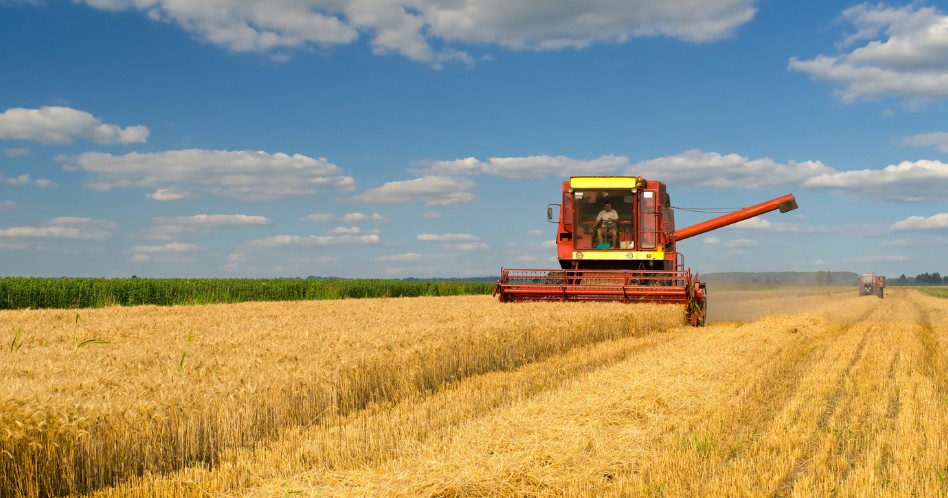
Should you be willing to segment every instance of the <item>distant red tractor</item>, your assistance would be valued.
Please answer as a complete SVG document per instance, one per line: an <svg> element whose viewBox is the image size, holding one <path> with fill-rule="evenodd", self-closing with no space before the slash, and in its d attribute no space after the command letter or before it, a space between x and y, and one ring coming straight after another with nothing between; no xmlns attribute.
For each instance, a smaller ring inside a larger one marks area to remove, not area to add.
<svg viewBox="0 0 948 498"><path fill-rule="evenodd" d="M881 299L884 297L884 290L886 283L886 276L878 276L873 273L868 274L861 274L859 282L859 296L875 295Z"/></svg>
<svg viewBox="0 0 948 498"><path fill-rule="evenodd" d="M706 319L707 301L705 285L685 267L683 255L677 251L676 242L775 210L786 212L797 208L795 198L790 194L691 226L676 231L672 206L664 183L626 176L590 177L571 177L562 183L562 202L548 207L548 220L554 220L553 206L559 206L558 227L555 240L560 269L502 269L495 293L501 302L538 301L604 301L678 303L685 305L687 319L694 326L704 325Z"/></svg>

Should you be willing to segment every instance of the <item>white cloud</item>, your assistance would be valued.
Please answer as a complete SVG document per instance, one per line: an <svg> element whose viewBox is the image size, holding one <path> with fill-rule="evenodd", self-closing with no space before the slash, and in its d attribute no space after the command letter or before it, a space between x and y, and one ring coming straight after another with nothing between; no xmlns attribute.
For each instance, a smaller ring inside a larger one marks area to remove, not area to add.
<svg viewBox="0 0 948 498"><path fill-rule="evenodd" d="M110 234L104 231L84 231L78 228L55 226L38 227L30 226L22 226L0 229L0 238L34 238L45 239L49 238L56 239L83 239L87 240L102 239L108 238Z"/></svg>
<svg viewBox="0 0 948 498"><path fill-rule="evenodd" d="M541 236L545 233L544 232L543 230L530 230L529 232L528 230L528 235L535 236Z"/></svg>
<svg viewBox="0 0 948 498"><path fill-rule="evenodd" d="M31 155L32 151L28 148L23 147L19 148L8 148L4 149L4 153L6 156L11 158L24 157Z"/></svg>
<svg viewBox="0 0 948 498"><path fill-rule="evenodd" d="M901 141L903 144L922 147L934 147L939 151L948 153L948 132L934 132L936 133L919 134L903 138Z"/></svg>
<svg viewBox="0 0 948 498"><path fill-rule="evenodd" d="M206 214L191 215L193 216L161 217L152 219L156 224L192 228L196 229L205 228L217 228L231 226L262 225L269 225L270 221L268 218L261 216L238 214L225 215L221 214L212 215Z"/></svg>
<svg viewBox="0 0 948 498"><path fill-rule="evenodd" d="M111 221L85 217L57 217L49 221L48 224L52 226L86 228L90 228L111 229L117 227L116 223Z"/></svg>
<svg viewBox="0 0 948 498"><path fill-rule="evenodd" d="M0 201L0 212L2 212L10 210L16 207L17 205L15 202L7 200L3 201Z"/></svg>
<svg viewBox="0 0 948 498"><path fill-rule="evenodd" d="M480 251L489 249L488 245L482 242L467 242L463 243L459 243L445 244L445 248L451 250L467 252Z"/></svg>
<svg viewBox="0 0 948 498"><path fill-rule="evenodd" d="M890 165L881 170L873 170L869 169L827 173L807 179L803 185L808 188L830 190L856 198L867 200L881 200L895 202L913 202L943 200L948 186L948 164L933 160L921 160L916 162L905 161L897 165Z"/></svg>
<svg viewBox="0 0 948 498"><path fill-rule="evenodd" d="M348 234L353 235L361 233L363 231L358 227L344 227L340 226L333 229L330 233L339 234Z"/></svg>
<svg viewBox="0 0 948 498"><path fill-rule="evenodd" d="M257 247L311 247L358 244L358 245L369 244L378 244L381 240L379 234L368 234L364 235L338 235L318 236L314 235L308 236L280 235L250 242L251 245Z"/></svg>
<svg viewBox="0 0 948 498"><path fill-rule="evenodd" d="M880 243L881 246L886 247L923 247L928 245L930 243L928 241L917 239L898 239L894 240L885 240Z"/></svg>
<svg viewBox="0 0 948 498"><path fill-rule="evenodd" d="M445 242L469 242L478 241L481 239L474 235L461 233L447 234L429 234L419 234L416 239L420 241Z"/></svg>
<svg viewBox="0 0 948 498"><path fill-rule="evenodd" d="M621 156L608 155L590 160L581 160L560 156L538 156L495 158L490 158L486 161L470 158L448 161L433 161L425 164L427 173L433 175L470 175L485 174L516 179L539 178L549 175L560 177L609 174L622 167L629 166L628 158Z"/></svg>
<svg viewBox="0 0 948 498"><path fill-rule="evenodd" d="M721 239L720 239L716 237L708 237L703 240L703 244L710 245L717 245L721 244Z"/></svg>
<svg viewBox="0 0 948 498"><path fill-rule="evenodd" d="M174 201L193 196L190 192L173 188L158 188L153 192L145 195L147 198L158 201Z"/></svg>
<svg viewBox="0 0 948 498"><path fill-rule="evenodd" d="M869 263L892 262L898 262L907 261L908 257L904 255L883 255L879 256L867 256L855 257L850 260L858 263Z"/></svg>
<svg viewBox="0 0 948 498"><path fill-rule="evenodd" d="M310 214L302 218L302 221L305 221L317 223L332 223L338 221L338 217L334 215L330 214Z"/></svg>
<svg viewBox="0 0 948 498"><path fill-rule="evenodd" d="M0 184L4 184L14 186L21 186L31 184L41 188L51 188L56 186L55 183L47 179L40 179L32 180L30 175L25 174L10 178L0 174Z"/></svg>
<svg viewBox="0 0 948 498"><path fill-rule="evenodd" d="M377 261L388 262L408 262L415 261L419 260L422 256L422 254L416 253L404 253L405 254L379 256L375 258Z"/></svg>
<svg viewBox="0 0 948 498"><path fill-rule="evenodd" d="M474 195L467 191L475 186L474 182L466 178L460 178L444 176L426 176L415 179L403 181L387 182L380 187L368 190L353 197L358 201L370 203L384 203L424 202L429 206L443 206L463 204L470 202L474 199Z"/></svg>
<svg viewBox="0 0 948 498"><path fill-rule="evenodd" d="M144 12L152 19L176 24L207 41L234 51L270 53L286 58L286 51L315 45L328 47L353 43L363 34L369 37L374 54L399 54L409 59L438 66L452 60L471 65L473 57L455 46L499 46L514 50L541 50L580 49L600 43L623 43L635 37L670 37L697 43L713 41L731 36L738 27L750 21L756 13L755 0L608 0L596 2L537 2L530 0L458 0L447 2L440 0L257 0L217 0L213 2L184 2L176 0L77 0L96 8L111 10L136 9Z"/></svg>
<svg viewBox="0 0 948 498"><path fill-rule="evenodd" d="M750 239L738 239L724 244L728 248L737 248L737 249L749 247L756 247L760 244L758 241Z"/></svg>
<svg viewBox="0 0 948 498"><path fill-rule="evenodd" d="M176 253L193 252L201 250L201 247L194 244L181 243L175 242L171 242L163 245L139 246L135 246L131 248L131 251L135 253Z"/></svg>
<svg viewBox="0 0 948 498"><path fill-rule="evenodd" d="M919 230L943 230L948 229L948 213L940 213L927 217L917 216L913 216L897 222L892 225L892 230L896 231Z"/></svg>
<svg viewBox="0 0 948 498"><path fill-rule="evenodd" d="M163 217L152 218L154 226L149 231L151 238L164 239L170 239L179 234L207 230L232 227L259 226L267 226L271 223L268 218L261 216L238 214L198 214L189 216Z"/></svg>
<svg viewBox="0 0 948 498"><path fill-rule="evenodd" d="M810 232L821 232L825 229L818 227L801 227L790 223L778 222L773 222L756 216L745 220L725 227L725 229L735 230L754 231L777 233Z"/></svg>
<svg viewBox="0 0 948 498"><path fill-rule="evenodd" d="M715 152L703 152L699 150L690 150L675 156L668 156L639 162L626 170L626 174L662 181L667 184L725 190L723 189L745 188L756 189L795 184L818 175L837 172L836 170L816 161L778 163L769 158L751 160L747 157L734 154L721 155Z"/></svg>
<svg viewBox="0 0 948 498"><path fill-rule="evenodd" d="M78 139L86 139L101 144L123 144L145 142L149 135L148 128L140 125L123 128L113 124L105 124L98 118L86 112L64 107L50 106L37 109L11 108L0 114L0 139L30 140L46 143L68 144Z"/></svg>
<svg viewBox="0 0 948 498"><path fill-rule="evenodd" d="M341 169L324 158L316 159L301 155L273 154L260 151L219 151L193 149L148 153L131 153L119 156L92 152L73 157L57 158L69 168L79 168L96 176L87 186L101 190L117 187L134 187L166 189L186 185L202 189L210 194L246 200L270 200L293 196L308 195L327 188L349 191L356 185L352 177L344 176Z"/></svg>
<svg viewBox="0 0 948 498"><path fill-rule="evenodd" d="M342 217L343 221L353 223L357 223L366 221L370 221L378 223L385 223L389 221L378 213L373 213L372 215L368 215L361 213L347 213Z"/></svg>
<svg viewBox="0 0 948 498"><path fill-rule="evenodd" d="M0 229L0 238L47 239L92 240L101 240L109 238L111 234L109 230L116 227L116 223L106 220L78 217L58 217L48 221L47 226L20 226Z"/></svg>
<svg viewBox="0 0 948 498"><path fill-rule="evenodd" d="M882 3L874 4L865 3L848 8L841 15L856 28L856 32L841 42L839 46L845 49L859 43L865 43L847 52L836 55L820 55L808 60L790 58L789 69L809 73L813 79L828 81L841 87L835 94L844 102L893 96L906 98L914 105L928 100L948 97L948 17L933 7L925 7L916 2L902 7L889 7Z"/></svg>

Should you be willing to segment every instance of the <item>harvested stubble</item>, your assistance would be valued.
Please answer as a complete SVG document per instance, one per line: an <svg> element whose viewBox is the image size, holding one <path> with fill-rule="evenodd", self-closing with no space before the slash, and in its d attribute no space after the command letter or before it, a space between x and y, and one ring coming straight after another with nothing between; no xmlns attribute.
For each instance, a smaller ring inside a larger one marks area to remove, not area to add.
<svg viewBox="0 0 948 498"><path fill-rule="evenodd" d="M241 496L638 496L948 496L948 301L929 298L911 290L891 290L884 301L849 295L802 314L775 316L749 323L715 324L697 334L687 331L608 342L587 350L599 352L611 351L620 362L571 374L515 404L476 414L466 411L467 422L437 425L443 432L406 438L376 458L330 463L293 455L292 447L307 455L326 432L287 433L265 449L231 455L227 469L183 474L177 477L205 487L243 467L245 476L260 471L259 483L247 489L248 479L231 491ZM376 437L411 413L421 414L438 396L402 403L396 408L382 407L372 416L354 417L339 425L340 430L365 430L364 437ZM566 354L513 371L469 379L457 386L456 399L470 400L486 386L514 385L518 375L551 375L563 367ZM303 462L278 471L279 462ZM575 350L570 362L584 354Z"/></svg>
<svg viewBox="0 0 948 498"><path fill-rule="evenodd" d="M719 323L700 331L680 327L664 334L624 337L549 351L482 374L472 370L468 376L427 392L418 388L400 398L368 403L363 410L336 411L311 424L295 424L252 446L220 452L213 467L193 466L171 473L149 473L95 493L100 496L599 496L948 496L948 302L893 288L884 299L830 296L814 306L811 291L792 298L812 308L808 314L774 316L750 323ZM528 307L499 306L485 300L470 309L425 314L446 317L449 322L442 332L471 323L451 316L470 315L502 321ZM556 327L558 321L589 324L582 316L565 314L563 304L531 309L543 317L513 317L512 323L528 328ZM383 336L369 348L396 369L412 364L402 356L404 346ZM657 318L638 306L577 304L591 321L616 309L630 311L640 323ZM430 342L437 333L426 331L415 339ZM258 379L258 392L268 392L268 379ZM176 371L180 354L167 355ZM676 322L681 309L665 308ZM465 348L464 330L453 330Z"/></svg>
<svg viewBox="0 0 948 498"><path fill-rule="evenodd" d="M374 413L394 403L424 397L467 377L510 370L596 343L678 327L682 311L676 306L606 304L593 306L547 303L501 306L488 297L473 297L244 304L162 308L147 307L68 311L12 311L0 313L0 331L20 331L20 347L1 352L0 428L0 496L37 496L84 493L143 475L158 476L188 466L222 466L229 454L278 435L293 426L336 426L336 440L348 441L350 435L338 429L338 420ZM363 431L356 440L386 439ZM382 446L369 444L369 451L379 451Z"/></svg>

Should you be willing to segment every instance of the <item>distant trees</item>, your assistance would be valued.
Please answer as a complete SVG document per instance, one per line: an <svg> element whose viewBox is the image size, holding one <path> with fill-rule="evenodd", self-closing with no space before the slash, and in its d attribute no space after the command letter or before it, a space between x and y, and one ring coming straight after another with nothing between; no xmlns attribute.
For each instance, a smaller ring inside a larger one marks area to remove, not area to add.
<svg viewBox="0 0 948 498"><path fill-rule="evenodd" d="M908 283L908 279L905 274L901 274L899 278L897 280L897 284L900 285L907 285Z"/></svg>
<svg viewBox="0 0 948 498"><path fill-rule="evenodd" d="M938 271L933 273L925 273L919 274L915 277L914 282L915 285L941 285L948 284L948 274L943 278Z"/></svg>

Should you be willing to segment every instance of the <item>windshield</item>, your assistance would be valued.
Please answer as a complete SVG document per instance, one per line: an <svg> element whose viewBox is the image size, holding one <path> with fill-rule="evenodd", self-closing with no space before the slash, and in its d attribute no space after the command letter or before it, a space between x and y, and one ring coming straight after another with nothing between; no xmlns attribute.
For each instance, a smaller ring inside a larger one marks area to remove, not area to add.
<svg viewBox="0 0 948 498"><path fill-rule="evenodd" d="M605 210L604 204L608 201L611 209L617 213L618 217L617 221L619 240L626 243L621 245L621 248L628 248L631 243L632 224L634 209L635 195L628 189L579 189L574 191L573 196L575 201L573 214L574 222L578 229L579 234L593 238L596 234L597 223L600 213ZM592 244L602 242L597 240L590 240L587 248L592 248ZM621 244L617 243L613 246L619 248Z"/></svg>

